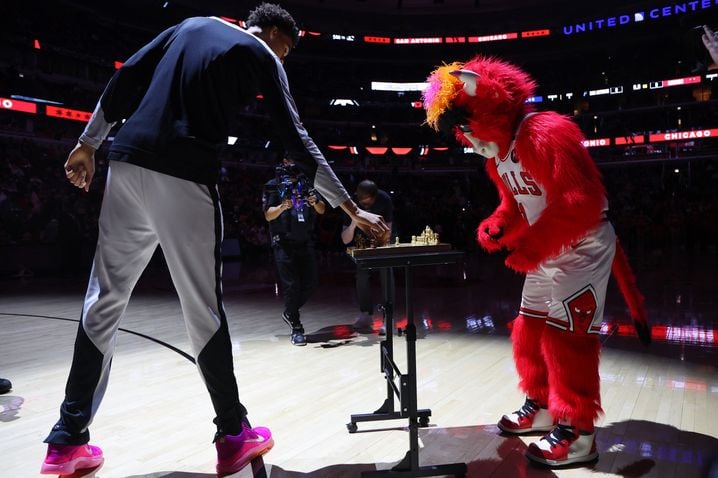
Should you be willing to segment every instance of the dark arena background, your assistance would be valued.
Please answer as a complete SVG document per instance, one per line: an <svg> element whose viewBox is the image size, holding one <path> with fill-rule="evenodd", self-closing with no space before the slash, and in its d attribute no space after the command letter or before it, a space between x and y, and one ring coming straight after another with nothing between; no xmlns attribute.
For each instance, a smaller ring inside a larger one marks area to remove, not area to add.
<svg viewBox="0 0 718 478"><path fill-rule="evenodd" d="M429 226L464 256L459 263L415 268L411 299L416 328L416 379L418 407L431 408L431 419L419 429L419 464L466 463L468 477L717 477L718 443L718 73L699 37L702 24L718 30L718 1L358 0L280 1L302 28L302 39L284 64L302 121L350 193L362 179L371 179L391 196L395 207L394 230L403 243ZM607 186L611 219L635 271L652 327L652 344L645 348L637 339L617 285L610 281L601 335L601 390L604 413L597 423L598 460L585 466L551 469L534 466L523 455L534 437L502 435L495 422L522 403L511 351L510 323L518 312L523 278L504 267L502 254L488 255L475 243L475 227L497 207L497 192L484 171L483 158L426 127L421 93L428 74L443 62L465 61L481 52L517 63L538 81L535 110L553 110L569 116L579 125ZM129 56L163 30L190 16L218 16L241 27L256 2L224 0L3 0L0 51L0 377L11 380L13 389L0 397L0 477L37 477L47 447L42 441L58 416L97 236L97 224L113 131L96 155L98 172L88 193L68 185L62 168L108 80ZM271 452L233 477L360 477L362 472L391 469L409 453L411 427L405 419L360 423L354 434L346 428L352 414L374 412L387 397L387 385L379 366L382 317L378 307L368 328L356 330L355 266L340 238L344 214L338 207L317 219L315 234L320 286L301 312L308 346L294 347L282 318L283 301L261 204L263 184L273 177L283 152L263 109L261 94L252 105L238 112L236 126L221 157L220 191L224 216L224 297L240 394L252 422L272 428L276 445ZM211 402L194 365L178 299L159 249L138 283L122 320L107 393L92 428L92 440L104 448L105 466L86 475L107 478L202 478L216 475ZM407 324L406 280L402 271L396 275L395 325L404 331ZM404 336L394 333L395 360L402 371L409 367Z"/></svg>

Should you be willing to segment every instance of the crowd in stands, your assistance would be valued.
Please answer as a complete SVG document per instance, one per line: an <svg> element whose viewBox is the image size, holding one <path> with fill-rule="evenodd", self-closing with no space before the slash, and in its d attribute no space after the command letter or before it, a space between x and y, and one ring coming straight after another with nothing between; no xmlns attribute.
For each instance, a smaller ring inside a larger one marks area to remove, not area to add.
<svg viewBox="0 0 718 478"><path fill-rule="evenodd" d="M0 249L16 245L59 246L68 259L64 264L80 267L89 263L94 247L98 217L107 165L103 160L105 150L98 151L98 172L89 193L81 192L67 183L61 167L73 143L49 139L3 136L0 142ZM677 252L693 254L717 254L714 238L718 236L718 224L710 218L718 217L718 158L637 165L630 163L602 167L609 195L612 219L626 248L633 253L648 257L655 255L662 256ZM428 225L440 234L440 239L468 252L479 250L473 237L477 223L494 209L497 199L495 190L483 172L481 159L474 156L474 168L453 173L423 174L397 168L387 173L358 169L339 169L339 176L350 191L364 178L371 178L392 195L395 205L395 223L399 237L404 243ZM266 157L262 160L238 162L234 155L226 155L219 190L223 199L225 238L238 240L242 258L269 257L269 235L261 207L262 186L274 173L277 155ZM318 222L316 232L317 246L320 251L339 252L343 250L339 236L343 218L340 210L330 210Z"/></svg>
<svg viewBox="0 0 718 478"><path fill-rule="evenodd" d="M696 53L675 34L683 31L678 25L668 25L673 34L660 30L641 31L641 35L604 36L600 42L590 36L568 39L559 36L535 41L528 50L523 43L501 42L438 49L429 47L397 47L336 42L306 37L286 65L293 93L306 124L318 124L316 135L327 144L370 142L370 126L375 124L384 130L376 142L412 142L417 134L425 143L438 144L442 140L415 127L424 120L422 110L411 106L420 99L420 92L384 92L371 90L371 81L421 82L435 66L445 61L467 59L475 53L495 54L519 63L537 79L539 86L537 93L544 96L544 104L537 104L538 109L548 108L574 116L588 137L602 137L634 133L705 127L716 117L716 107L708 101L718 87L718 78L707 84L633 91L632 84L706 73L696 69ZM222 12L180 11L177 5L163 9L153 4L142 14L110 5L85 7L82 1L43 3L44 15L36 15L37 2L11 2L7 14L13 20L2 33L7 39L0 43L0 96L7 94L22 95L62 102L66 107L91 111L99 94L114 71L115 62L122 62L158 32L189 14L217 14ZM618 86L623 88L622 94L593 96L587 91ZM329 103L336 99L355 100L359 106L334 106ZM657 63L647 51L661 51L661 61ZM573 93L549 102L546 95ZM260 109L241 113L262 113Z"/></svg>
<svg viewBox="0 0 718 478"><path fill-rule="evenodd" d="M497 196L483 172L480 159L423 127L423 110L412 106L421 94L371 91L370 81L420 81L449 53L422 47L398 51L384 46L333 43L323 46L308 38L285 65L304 123L351 192L362 178L374 179L383 190L391 191L396 207L396 227L402 241L429 225L445 240L464 250L475 250L474 230L479 221L493 210ZM670 39L655 39L654 47L665 53L663 62L640 63L635 48L616 49L612 58L599 53L598 44L587 37L563 52L553 51L550 44L537 43L536 55L522 62L538 78L541 93L575 91L576 96L538 105L572 115L589 138L717 127L718 105L713 98L718 81L658 90L629 91L631 81L692 75L692 61L677 62L676 48L669 49ZM81 2L44 3L45 15L36 15L37 2L11 2L9 16L13 18L0 43L0 98L21 95L62 102L65 107L91 112L114 67L162 29L178 21L181 12L134 18L132 12L98 14ZM605 174L613 220L626 247L650 254L678 249L715 254L715 219L718 206L718 139L590 149ZM19 244L60 245L88 262L92 253L106 165L101 164L105 151L98 152L99 172L88 195L66 184L61 165L85 125L79 122L0 110L0 248ZM225 154L220 189L224 201L225 237L239 241L243 256L267 254L268 235L260 204L262 184L272 177L279 154L273 147L278 143L258 101L238 114L237 141ZM340 251L341 212L332 210L318 221L317 238L321 250ZM415 149L409 156L367 154L365 146L415 147L421 145L450 147L421 157ZM604 87L623 83L624 94L588 98L578 94L583 89ZM482 47L506 56L521 54L510 44L490 44ZM358 153L329 150L328 145L357 146ZM331 99L355 99L359 105L331 106ZM571 63L590 55L596 60L571 67ZM455 50L458 60L475 45ZM622 161L629 159L656 159L654 163Z"/></svg>

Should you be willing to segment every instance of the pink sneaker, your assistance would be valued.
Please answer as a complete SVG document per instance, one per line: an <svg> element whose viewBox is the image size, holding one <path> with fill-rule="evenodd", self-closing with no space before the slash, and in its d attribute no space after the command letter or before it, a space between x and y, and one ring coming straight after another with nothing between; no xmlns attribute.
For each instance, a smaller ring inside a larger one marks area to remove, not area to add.
<svg viewBox="0 0 718 478"><path fill-rule="evenodd" d="M48 444L47 454L41 468L41 474L69 475L75 473L78 469L93 468L100 466L103 462L103 451L98 447L87 444L83 445L68 445Z"/></svg>
<svg viewBox="0 0 718 478"><path fill-rule="evenodd" d="M242 424L242 432L238 435L224 435L215 442L218 457L216 469L217 473L221 476L237 472L242 469L255 458L266 453L273 447L274 443L271 432L268 428L262 427L249 428L246 424Z"/></svg>

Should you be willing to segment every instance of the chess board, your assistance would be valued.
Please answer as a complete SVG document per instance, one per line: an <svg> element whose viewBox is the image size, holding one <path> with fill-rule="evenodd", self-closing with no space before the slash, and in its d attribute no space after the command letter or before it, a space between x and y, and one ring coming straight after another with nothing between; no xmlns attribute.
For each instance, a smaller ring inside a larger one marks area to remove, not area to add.
<svg viewBox="0 0 718 478"><path fill-rule="evenodd" d="M433 245L420 244L402 243L397 244L390 244L383 246L372 248L359 248L351 247L347 248L347 253L352 257L372 257L394 255L400 255L409 253L432 252L444 252L453 250L451 244L445 243L440 243Z"/></svg>

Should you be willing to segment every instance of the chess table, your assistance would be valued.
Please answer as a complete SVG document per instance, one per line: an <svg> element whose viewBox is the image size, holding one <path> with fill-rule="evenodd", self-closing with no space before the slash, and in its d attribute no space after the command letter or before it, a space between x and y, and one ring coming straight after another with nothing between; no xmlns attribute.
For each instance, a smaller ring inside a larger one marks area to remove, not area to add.
<svg viewBox="0 0 718 478"><path fill-rule="evenodd" d="M357 432L357 422L387 420L408 418L410 447L402 461L391 469L361 472L362 478L407 477L453 475L460 478L465 476L467 469L466 463L459 463L423 466L419 466L418 428L428 426L431 409L418 409L417 401L416 352L416 326L414 322L412 290L413 286L412 271L416 267L459 263L463 257L463 252L452 251L449 244L424 245L394 244L381 247L365 249L348 249L349 253L359 269L404 269L407 324L404 329L398 329L398 334L406 336L407 354L407 372L402 374L394 361L393 334L393 304L390 299L384 304L383 311L385 320L386 336L380 345L380 371L384 374L387 384L387 396L383 404L373 413L353 414L347 426L350 433ZM399 401L399 410L395 409L395 394ZM385 296L391 298L392 294L387 290ZM391 286L391 281L387 281L387 288Z"/></svg>

